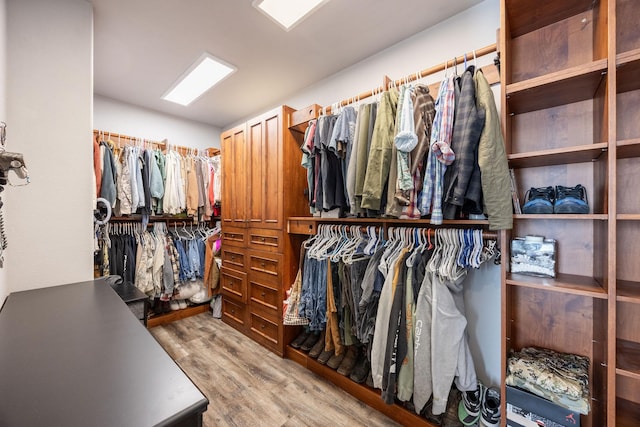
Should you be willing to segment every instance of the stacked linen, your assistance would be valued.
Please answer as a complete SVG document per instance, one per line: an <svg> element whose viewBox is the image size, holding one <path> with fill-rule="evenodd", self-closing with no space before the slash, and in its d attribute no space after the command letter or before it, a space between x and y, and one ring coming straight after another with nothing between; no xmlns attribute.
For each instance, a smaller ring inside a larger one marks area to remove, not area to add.
<svg viewBox="0 0 640 427"><path fill-rule="evenodd" d="M524 348L519 352L513 353L508 360L508 369L506 381L507 385L518 387L551 401L561 406L585 415L589 412L590 408L588 396L588 377L589 359L579 355L560 353L548 349L534 348Z"/></svg>

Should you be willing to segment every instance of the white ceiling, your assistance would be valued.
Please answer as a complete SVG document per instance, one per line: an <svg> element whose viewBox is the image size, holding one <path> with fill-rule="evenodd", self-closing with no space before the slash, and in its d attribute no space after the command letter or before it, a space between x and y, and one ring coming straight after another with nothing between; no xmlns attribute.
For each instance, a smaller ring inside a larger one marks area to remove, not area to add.
<svg viewBox="0 0 640 427"><path fill-rule="evenodd" d="M251 5L252 0L89 0L94 6L94 93L121 101L222 128L277 104L306 87L482 1L478 0L331 0L287 33ZM186 108L160 98L203 52L207 52L237 67L236 72Z"/></svg>

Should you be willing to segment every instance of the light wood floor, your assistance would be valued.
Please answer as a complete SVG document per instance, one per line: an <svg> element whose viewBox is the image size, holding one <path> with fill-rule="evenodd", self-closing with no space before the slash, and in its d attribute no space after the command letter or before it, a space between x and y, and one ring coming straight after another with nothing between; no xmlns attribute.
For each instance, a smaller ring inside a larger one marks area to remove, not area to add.
<svg viewBox="0 0 640 427"><path fill-rule="evenodd" d="M394 421L359 401L327 381L290 360L282 359L207 313L202 314L153 328L149 331L207 397L210 403L203 420L206 427L230 426L246 427L263 426L350 426L399 426Z"/></svg>

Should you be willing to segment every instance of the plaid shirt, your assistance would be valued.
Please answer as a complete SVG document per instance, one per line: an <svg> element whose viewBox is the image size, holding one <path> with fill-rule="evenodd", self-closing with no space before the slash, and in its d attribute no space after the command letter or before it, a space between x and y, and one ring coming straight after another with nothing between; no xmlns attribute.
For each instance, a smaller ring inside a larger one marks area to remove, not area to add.
<svg viewBox="0 0 640 427"><path fill-rule="evenodd" d="M475 83L473 79L474 67L470 66L462 76L459 99L456 100L455 126L453 133L452 148L456 155L456 160L447 172L444 178L444 216L448 219L455 219L458 210L464 205L464 211L471 213L482 213L482 188L478 158L478 145L485 121L485 110L477 108L475 88Z"/></svg>
<svg viewBox="0 0 640 427"><path fill-rule="evenodd" d="M435 115L431 135L424 181L422 191L419 198L419 208L423 216L431 213L431 224L438 225L442 224L443 217L442 210L442 191L443 177L447 167L437 159L433 148L437 142L441 141L450 144L452 135L455 104L454 87L454 77L448 77L442 82L435 105Z"/></svg>

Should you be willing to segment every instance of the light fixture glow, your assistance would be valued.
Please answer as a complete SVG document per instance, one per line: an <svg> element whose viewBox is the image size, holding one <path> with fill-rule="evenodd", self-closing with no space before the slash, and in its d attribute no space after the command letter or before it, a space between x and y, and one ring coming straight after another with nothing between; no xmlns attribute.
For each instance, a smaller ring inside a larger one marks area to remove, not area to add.
<svg viewBox="0 0 640 427"><path fill-rule="evenodd" d="M288 31L328 0L254 0L253 5Z"/></svg>
<svg viewBox="0 0 640 427"><path fill-rule="evenodd" d="M205 53L196 62L172 87L162 98L166 100L186 106L192 102L236 70L233 66L226 64L210 55Z"/></svg>

